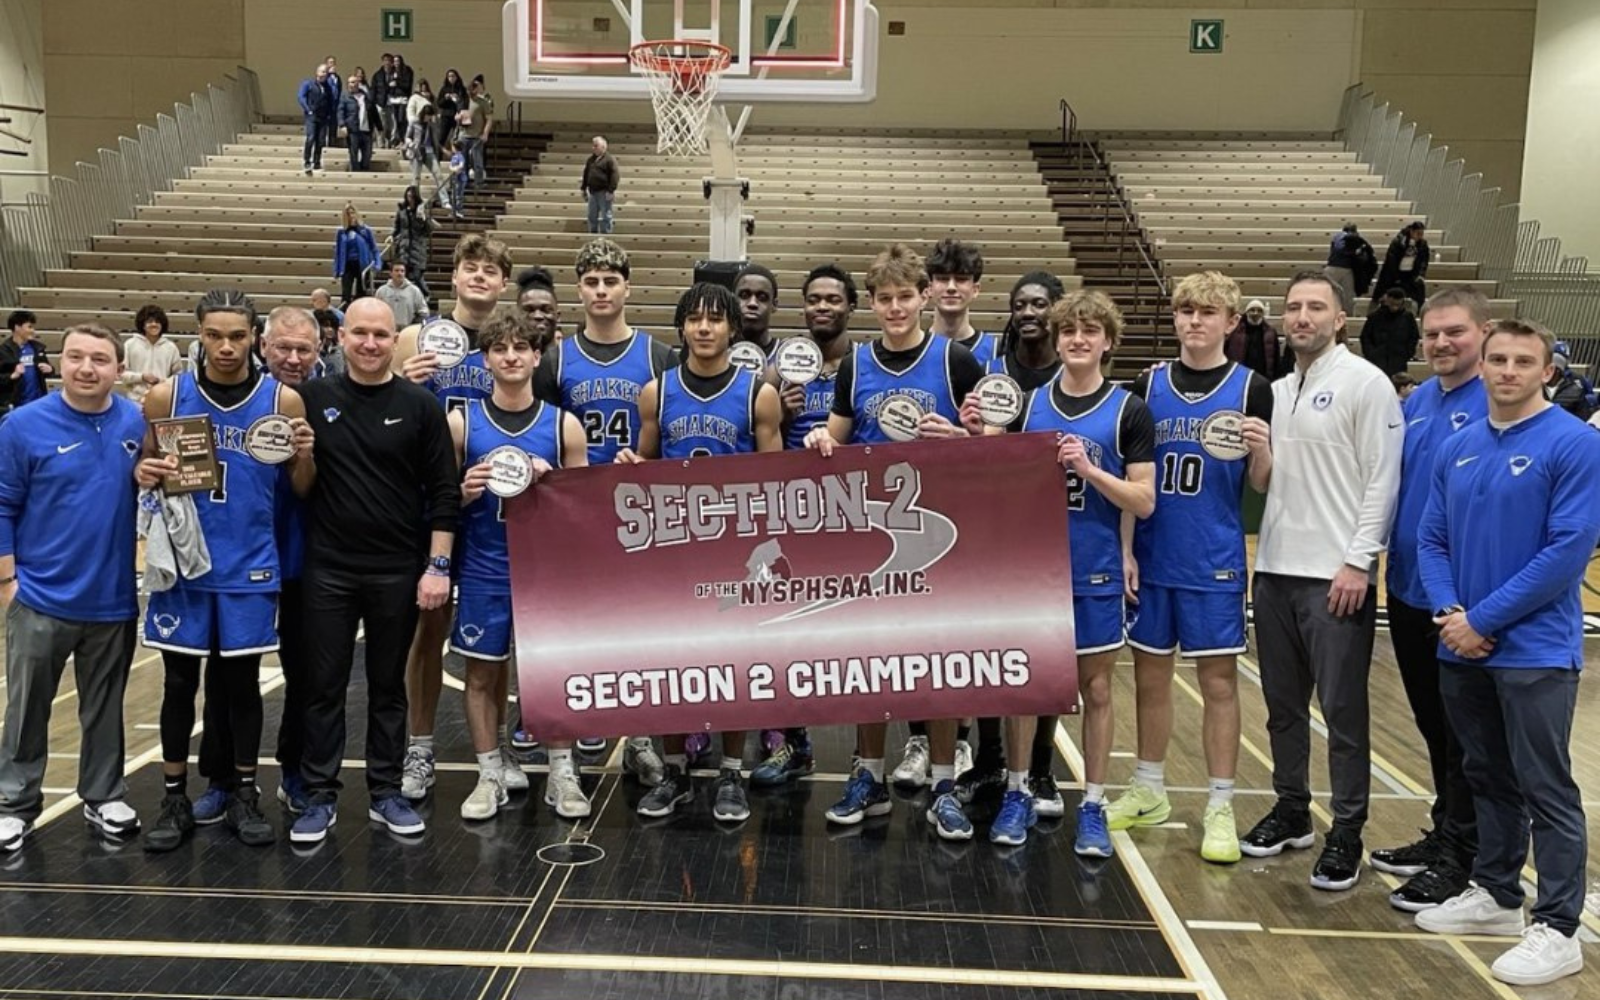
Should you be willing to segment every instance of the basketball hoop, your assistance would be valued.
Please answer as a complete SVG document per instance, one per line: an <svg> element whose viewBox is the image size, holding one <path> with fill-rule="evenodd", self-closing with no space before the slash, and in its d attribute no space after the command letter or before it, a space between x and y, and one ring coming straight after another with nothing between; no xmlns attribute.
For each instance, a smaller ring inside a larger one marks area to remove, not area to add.
<svg viewBox="0 0 1600 1000"><path fill-rule="evenodd" d="M680 40L645 41L629 49L629 62L647 78L658 127L658 152L680 157L701 155L707 152L706 124L709 111L717 93L721 75L731 64L731 50L712 41Z"/></svg>

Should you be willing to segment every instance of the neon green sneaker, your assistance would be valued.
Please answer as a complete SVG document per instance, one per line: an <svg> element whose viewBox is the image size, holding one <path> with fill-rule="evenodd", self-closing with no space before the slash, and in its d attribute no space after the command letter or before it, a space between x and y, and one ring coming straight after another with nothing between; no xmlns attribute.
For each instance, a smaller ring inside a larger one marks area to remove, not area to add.
<svg viewBox="0 0 1600 1000"><path fill-rule="evenodd" d="M1203 820L1203 838L1200 853L1204 860L1218 864L1233 864L1240 861L1241 853L1235 818L1231 801L1206 809Z"/></svg>
<svg viewBox="0 0 1600 1000"><path fill-rule="evenodd" d="M1170 816L1171 806L1167 794L1156 792L1147 786L1135 781L1121 795L1107 806L1105 812L1109 830L1123 830L1137 826L1153 826L1166 822Z"/></svg>

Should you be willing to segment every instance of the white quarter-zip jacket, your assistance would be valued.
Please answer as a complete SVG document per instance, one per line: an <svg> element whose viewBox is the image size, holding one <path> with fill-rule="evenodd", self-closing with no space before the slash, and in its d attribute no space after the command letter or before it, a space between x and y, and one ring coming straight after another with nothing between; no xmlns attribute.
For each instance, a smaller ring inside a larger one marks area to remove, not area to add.
<svg viewBox="0 0 1600 1000"><path fill-rule="evenodd" d="M1341 564L1364 570L1376 580L1377 561L1387 542L1397 502L1405 423L1393 385L1380 369L1337 344L1304 371L1297 370L1273 383L1274 405L1271 432L1273 466L1257 548L1256 571L1332 581Z"/></svg>

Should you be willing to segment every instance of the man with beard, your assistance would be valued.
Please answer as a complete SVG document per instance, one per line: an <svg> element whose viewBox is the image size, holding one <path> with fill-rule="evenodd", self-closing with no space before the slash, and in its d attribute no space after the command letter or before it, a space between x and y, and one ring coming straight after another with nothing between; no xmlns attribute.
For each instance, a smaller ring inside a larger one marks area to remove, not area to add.
<svg viewBox="0 0 1600 1000"><path fill-rule="evenodd" d="M815 427L825 424L832 408L839 365L852 348L847 329L859 298L852 276L832 263L812 268L802 284L803 317L807 336L820 348L823 360L818 378L804 386L784 383L774 367L768 366L767 381L778 389L783 412L784 446L788 449L804 449L806 435ZM814 770L814 757L808 730L802 726L782 730L782 742L774 740L765 748L767 756L750 774L752 788L787 785Z"/></svg>

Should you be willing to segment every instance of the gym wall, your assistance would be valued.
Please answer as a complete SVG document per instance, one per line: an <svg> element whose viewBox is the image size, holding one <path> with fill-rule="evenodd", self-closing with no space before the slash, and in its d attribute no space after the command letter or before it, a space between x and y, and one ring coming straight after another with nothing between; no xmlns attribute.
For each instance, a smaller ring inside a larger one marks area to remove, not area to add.
<svg viewBox="0 0 1600 1000"><path fill-rule="evenodd" d="M1593 112L1600 102L1600 5L1591 0L1540 0L1523 173L1522 219L1539 219L1542 235L1560 236L1565 254L1588 256L1591 271L1600 271L1600 186L1596 185L1595 170L1600 161L1600 118Z"/></svg>

